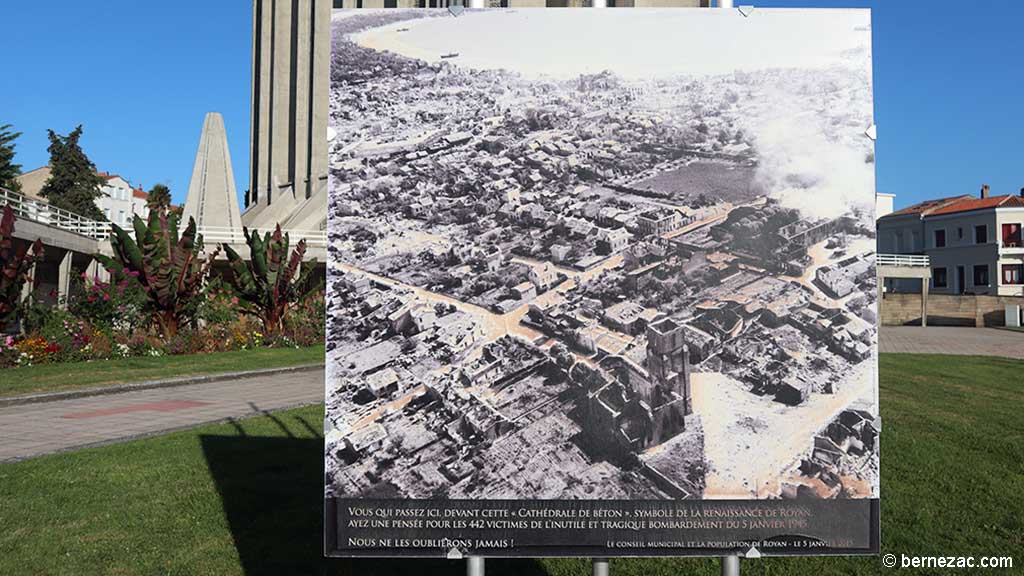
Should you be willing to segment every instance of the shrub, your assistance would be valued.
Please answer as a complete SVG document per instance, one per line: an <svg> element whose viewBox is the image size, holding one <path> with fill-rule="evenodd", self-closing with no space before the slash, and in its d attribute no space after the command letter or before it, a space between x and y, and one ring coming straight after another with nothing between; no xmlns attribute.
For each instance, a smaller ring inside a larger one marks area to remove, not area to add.
<svg viewBox="0 0 1024 576"><path fill-rule="evenodd" d="M194 219L190 217L187 227L179 233L179 215L164 209L150 211L147 223L136 215L133 220L134 235L116 225L112 225L111 245L114 259L97 253L94 257L111 270L128 275L138 282L147 298L146 308L158 324L162 335L173 337L182 326L190 325L194 319L204 283L217 255L216 249L204 263L201 259L202 236L197 234Z"/></svg>
<svg viewBox="0 0 1024 576"><path fill-rule="evenodd" d="M25 334L38 334L50 322L52 317L66 318L66 312L58 306L39 302L34 299L22 303L21 311L22 323L22 327Z"/></svg>
<svg viewBox="0 0 1024 576"><path fill-rule="evenodd" d="M197 318L209 326L228 326L239 318L239 302L231 287L221 277L213 277L207 284L197 311Z"/></svg>
<svg viewBox="0 0 1024 576"><path fill-rule="evenodd" d="M6 336L0 336L0 368L5 368L17 365L20 354L20 350L16 346L14 336L8 335Z"/></svg>
<svg viewBox="0 0 1024 576"><path fill-rule="evenodd" d="M306 250L305 240L300 240L289 254L290 241L288 233L283 235L279 224L273 233L266 232L261 240L257 230L242 229L250 252L250 260L245 260L227 244L223 245L230 264L228 279L241 303L239 311L260 318L265 334L278 334L283 328L283 324L293 304L302 300L317 288L310 279L315 266L315 259L309 262L303 262Z"/></svg>
<svg viewBox="0 0 1024 576"><path fill-rule="evenodd" d="M131 332L146 325L147 319L145 308L147 297L143 289L134 278L135 272L117 273L111 270L111 281L105 282L96 277L91 279L84 274L77 280L79 289L71 291L78 294L69 303L69 309L74 315L87 320L92 324L109 330Z"/></svg>
<svg viewBox="0 0 1024 576"><path fill-rule="evenodd" d="M103 360L112 358L114 354L114 347L115 341L104 332L100 330L94 330L91 343L92 351L91 355L92 359Z"/></svg>
<svg viewBox="0 0 1024 576"><path fill-rule="evenodd" d="M310 346L324 341L325 333L325 293L322 289L309 295L298 303L292 311L286 318L284 324L284 333L299 346Z"/></svg>
<svg viewBox="0 0 1024 576"><path fill-rule="evenodd" d="M30 271L35 263L43 259L43 245L38 239L29 247L16 250L13 238L15 218L15 214L11 207L5 205L0 212L0 330L4 329L13 316L18 307L24 283L28 280Z"/></svg>

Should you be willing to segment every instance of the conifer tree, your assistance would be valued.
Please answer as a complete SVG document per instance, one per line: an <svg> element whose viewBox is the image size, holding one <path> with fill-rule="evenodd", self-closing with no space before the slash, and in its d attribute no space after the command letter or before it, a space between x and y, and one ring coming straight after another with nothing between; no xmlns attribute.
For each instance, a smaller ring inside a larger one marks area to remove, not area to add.
<svg viewBox="0 0 1024 576"><path fill-rule="evenodd" d="M95 165L91 162L79 145L82 129L80 124L72 132L65 136L59 135L52 130L48 130L51 175L39 193L52 205L95 220L107 220L96 204L96 199L102 196L101 188L104 179L97 174Z"/></svg>
<svg viewBox="0 0 1024 576"><path fill-rule="evenodd" d="M22 134L19 132L11 132L12 124L0 125L0 187L17 192L21 191L20 183L15 178L21 174L21 165L14 163L15 151L15 146L14 141Z"/></svg>

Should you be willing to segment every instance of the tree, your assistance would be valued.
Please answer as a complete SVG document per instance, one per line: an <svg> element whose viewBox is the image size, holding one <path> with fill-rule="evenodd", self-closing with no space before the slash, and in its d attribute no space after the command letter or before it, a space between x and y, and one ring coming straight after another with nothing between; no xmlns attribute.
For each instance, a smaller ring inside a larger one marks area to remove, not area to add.
<svg viewBox="0 0 1024 576"><path fill-rule="evenodd" d="M10 132L12 127L9 123L5 125L0 125L0 188L4 188L16 192L21 192L21 185L15 178L21 174L21 165L13 163L15 155L15 147L14 140L21 136L21 132Z"/></svg>
<svg viewBox="0 0 1024 576"><path fill-rule="evenodd" d="M30 280L29 274L34 264L43 258L43 245L38 239L31 245L31 249L24 247L19 250L15 250L13 236L15 215L12 209L5 205L0 216L0 330L2 330L13 315L21 296L24 283Z"/></svg>
<svg viewBox="0 0 1024 576"><path fill-rule="evenodd" d="M169 188L163 184L155 184L149 192L147 200L147 206L151 212L152 210L169 209L171 202L171 194Z"/></svg>
<svg viewBox="0 0 1024 576"><path fill-rule="evenodd" d="M308 263L303 263L306 247L305 239L300 240L289 256L289 235L282 233L278 224L273 234L267 232L261 239L257 230L251 232L246 228L242 228L250 253L250 260L246 261L228 244L223 245L230 263L230 273L227 279L232 286L241 304L240 311L259 318L263 323L265 335L275 335L280 333L285 317L293 305L318 288L309 279L315 267L315 259Z"/></svg>
<svg viewBox="0 0 1024 576"><path fill-rule="evenodd" d="M113 258L98 254L94 257L119 277L123 274L134 278L140 283L148 298L147 309L153 316L165 337L174 336L182 325L190 323L197 313L204 283L217 255L215 250L204 264L200 259L202 236L197 237L194 219L190 217L185 231L178 236L179 216L173 212L159 208L149 212L147 224L136 214L133 220L134 238L125 230L113 223L110 241L114 254Z"/></svg>
<svg viewBox="0 0 1024 576"><path fill-rule="evenodd" d="M96 199L102 196L101 187L105 181L97 174L95 165L90 161L79 145L82 129L81 124L66 136L61 136L52 130L48 130L51 175L39 193L53 205L84 217L102 221L106 219L96 204Z"/></svg>

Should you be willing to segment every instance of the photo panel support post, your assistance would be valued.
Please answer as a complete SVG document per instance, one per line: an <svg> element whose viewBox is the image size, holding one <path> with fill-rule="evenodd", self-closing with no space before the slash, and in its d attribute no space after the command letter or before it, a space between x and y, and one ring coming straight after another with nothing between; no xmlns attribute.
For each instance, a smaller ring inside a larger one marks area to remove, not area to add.
<svg viewBox="0 0 1024 576"><path fill-rule="evenodd" d="M736 555L731 556L723 556L721 562L721 576L740 576L740 557Z"/></svg>

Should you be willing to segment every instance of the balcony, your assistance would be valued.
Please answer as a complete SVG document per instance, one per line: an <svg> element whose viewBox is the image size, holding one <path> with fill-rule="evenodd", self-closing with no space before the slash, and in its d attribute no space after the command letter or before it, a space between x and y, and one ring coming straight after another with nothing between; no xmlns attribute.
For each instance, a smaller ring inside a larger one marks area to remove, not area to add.
<svg viewBox="0 0 1024 576"><path fill-rule="evenodd" d="M930 258L926 255L900 254L877 254L876 261L877 266L894 267L898 267L902 268L906 267L917 268L930 268Z"/></svg>

